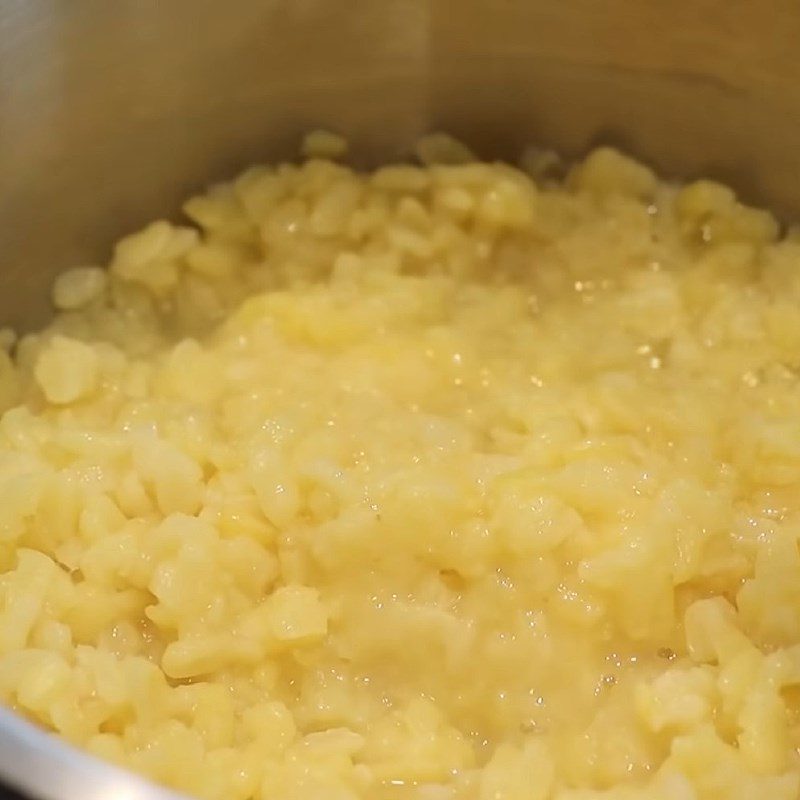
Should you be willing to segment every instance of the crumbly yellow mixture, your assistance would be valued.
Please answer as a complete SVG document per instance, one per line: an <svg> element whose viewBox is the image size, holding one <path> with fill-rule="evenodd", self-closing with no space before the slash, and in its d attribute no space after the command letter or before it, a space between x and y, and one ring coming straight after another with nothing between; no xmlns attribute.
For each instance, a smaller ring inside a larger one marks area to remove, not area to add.
<svg viewBox="0 0 800 800"><path fill-rule="evenodd" d="M18 712L102 757L208 800L752 800L795 800L800 770L800 235L780 232L770 214L741 205L729 189L706 180L675 188L615 150L600 149L556 180L550 155L529 152L522 171L503 164L470 163L467 150L438 135L421 143L422 166L394 165L363 174L313 155L340 156L343 142L328 134L313 135L301 165L259 166L185 204L195 228L158 221L118 243L109 269L82 267L59 277L52 294L59 313L47 329L0 350L0 698Z"/></svg>

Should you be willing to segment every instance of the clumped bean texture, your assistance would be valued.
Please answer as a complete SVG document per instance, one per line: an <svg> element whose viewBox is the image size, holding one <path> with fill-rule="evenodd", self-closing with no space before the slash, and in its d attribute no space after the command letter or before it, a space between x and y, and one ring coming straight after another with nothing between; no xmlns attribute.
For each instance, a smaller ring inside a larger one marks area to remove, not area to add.
<svg viewBox="0 0 800 800"><path fill-rule="evenodd" d="M157 221L118 243L108 270L85 266L59 277L53 295L58 312L49 328L0 348L0 695L17 712L101 757L207 800L795 800L800 771L800 237L709 180L676 188L613 149L599 149L560 176L552 154L530 151L519 168L471 161L469 150L440 135L420 144L421 166L393 165L363 174L318 156L340 157L344 143L328 133L308 138L301 165L259 166L186 202L190 226Z"/></svg>

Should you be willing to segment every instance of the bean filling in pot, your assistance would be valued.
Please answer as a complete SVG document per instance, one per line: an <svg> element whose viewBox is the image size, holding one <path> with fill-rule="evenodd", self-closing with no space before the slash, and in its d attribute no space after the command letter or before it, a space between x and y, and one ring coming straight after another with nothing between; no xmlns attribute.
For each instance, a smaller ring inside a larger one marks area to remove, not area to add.
<svg viewBox="0 0 800 800"><path fill-rule="evenodd" d="M63 273L53 285L54 320L35 335L0 335L0 699L20 714L95 755L207 800L796 800L800 773L800 236L712 181L673 185L614 149L601 148L571 167L544 150L528 149L518 167L477 161L466 147L441 134L422 139L416 161L361 173L341 164L346 143L331 133L308 135L300 163L257 167L186 202L184 224L157 221L119 242L107 268L87 264Z"/></svg>

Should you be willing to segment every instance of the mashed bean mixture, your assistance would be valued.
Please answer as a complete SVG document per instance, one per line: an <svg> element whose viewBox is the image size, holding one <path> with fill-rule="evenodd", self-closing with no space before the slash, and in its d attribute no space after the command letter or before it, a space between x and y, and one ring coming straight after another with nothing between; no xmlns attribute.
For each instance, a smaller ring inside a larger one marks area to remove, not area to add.
<svg viewBox="0 0 800 800"><path fill-rule="evenodd" d="M81 747L193 795L212 800L736 800L797 798L800 758L800 236L709 180L676 187L614 150L601 148L561 175L554 157L531 150L520 168L471 161L466 149L439 135L419 143L420 166L394 165L367 174L333 163L344 147L337 137L319 133L307 138L303 164L255 167L185 204L192 226L158 221L118 243L108 270L86 266L62 274L52 289L58 313L49 328L0 348L0 697L8 706Z"/></svg>

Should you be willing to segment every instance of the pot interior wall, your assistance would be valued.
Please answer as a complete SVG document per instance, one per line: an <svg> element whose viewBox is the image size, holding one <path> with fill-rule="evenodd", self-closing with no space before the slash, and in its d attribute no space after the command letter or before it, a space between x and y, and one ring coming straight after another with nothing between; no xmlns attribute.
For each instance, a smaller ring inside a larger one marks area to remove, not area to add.
<svg viewBox="0 0 800 800"><path fill-rule="evenodd" d="M107 260L113 239L152 218L175 214L183 196L252 162L293 156L301 132L316 126L329 126L350 136L357 164L404 156L416 134L443 128L465 138L482 156L511 158L532 140L576 156L598 140L621 145L675 177L710 175L732 182L749 200L771 205L788 219L800 215L800 148L795 147L800 117L800 6L787 0L675 0L669 3L626 0L551 2L543 0L381 0L366 4L348 0L172 0L168 3L28 0L4 0L0 8L0 323L30 328L47 314L47 288L55 272L74 264Z"/></svg>

